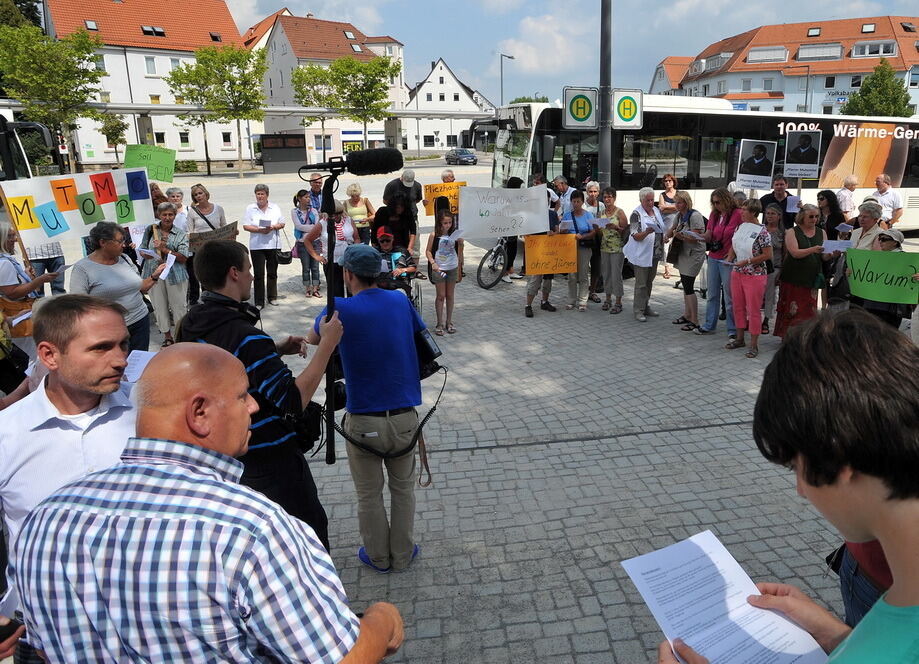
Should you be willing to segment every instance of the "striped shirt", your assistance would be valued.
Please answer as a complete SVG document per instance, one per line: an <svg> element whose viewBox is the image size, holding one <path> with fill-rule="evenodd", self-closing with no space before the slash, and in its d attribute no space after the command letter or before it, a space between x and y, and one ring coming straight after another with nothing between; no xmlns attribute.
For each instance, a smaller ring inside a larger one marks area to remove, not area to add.
<svg viewBox="0 0 919 664"><path fill-rule="evenodd" d="M119 465L87 476L56 491L30 514L15 545L16 576L31 645L44 650L52 662L337 662L353 647L360 629L331 560L309 526L292 517L262 495L238 484L242 466L237 460L208 449L175 441L131 438Z"/></svg>

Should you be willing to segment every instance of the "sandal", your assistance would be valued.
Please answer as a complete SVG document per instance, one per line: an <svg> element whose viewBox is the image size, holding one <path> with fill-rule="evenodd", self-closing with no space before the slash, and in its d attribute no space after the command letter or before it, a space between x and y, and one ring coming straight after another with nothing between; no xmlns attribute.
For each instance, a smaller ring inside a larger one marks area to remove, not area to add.
<svg viewBox="0 0 919 664"><path fill-rule="evenodd" d="M443 336L444 334L444 329L442 325L438 324L435 328L435 334L438 336Z"/></svg>
<svg viewBox="0 0 919 664"><path fill-rule="evenodd" d="M619 303L615 303L610 309L610 314L618 314L622 312L623 308L621 304Z"/></svg>
<svg viewBox="0 0 919 664"><path fill-rule="evenodd" d="M672 321L672 324L679 325L683 325L691 322L683 316L680 316L680 317Z"/></svg>
<svg viewBox="0 0 919 664"><path fill-rule="evenodd" d="M601 299L599 295L595 293L591 293L588 299L593 302L597 303L601 302Z"/></svg>
<svg viewBox="0 0 919 664"><path fill-rule="evenodd" d="M456 333L456 329L452 324L448 324L446 328L446 332L449 334L454 334Z"/></svg>
<svg viewBox="0 0 919 664"><path fill-rule="evenodd" d="M586 312L588 307L583 305L578 307L578 311L581 312Z"/></svg>
<svg viewBox="0 0 919 664"><path fill-rule="evenodd" d="M730 350L741 348L746 346L745 342L739 341L737 339L733 339L727 343L724 347L725 349Z"/></svg>
<svg viewBox="0 0 919 664"><path fill-rule="evenodd" d="M161 348L165 348L170 346L174 344L175 343L173 339L164 339L163 344L162 342Z"/></svg>
<svg viewBox="0 0 919 664"><path fill-rule="evenodd" d="M575 305L571 304L569 304L565 306L566 310L573 310L575 307Z"/></svg>
<svg viewBox="0 0 919 664"><path fill-rule="evenodd" d="M606 311L610 309L611 305L612 304L608 301L607 301L605 302L604 302L601 308L602 310Z"/></svg>
<svg viewBox="0 0 919 664"><path fill-rule="evenodd" d="M758 355L758 348L754 347L753 347L745 353L745 357L748 358L752 359L757 357Z"/></svg>
<svg viewBox="0 0 919 664"><path fill-rule="evenodd" d="M697 325L689 321L679 329L683 331L693 331L697 326Z"/></svg>

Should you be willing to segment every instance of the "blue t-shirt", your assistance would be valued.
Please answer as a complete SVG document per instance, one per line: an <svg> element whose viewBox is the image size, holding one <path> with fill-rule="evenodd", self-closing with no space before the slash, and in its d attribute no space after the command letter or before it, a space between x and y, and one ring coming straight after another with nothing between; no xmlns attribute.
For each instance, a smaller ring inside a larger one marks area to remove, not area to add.
<svg viewBox="0 0 919 664"><path fill-rule="evenodd" d="M336 298L335 306L344 329L339 347L347 390L346 411L355 414L388 410L420 405L422 401L418 361L414 338L415 333L426 326L404 293L377 288L368 288L349 298ZM314 323L314 330L318 335L320 322L326 315L325 307Z"/></svg>
<svg viewBox="0 0 919 664"><path fill-rule="evenodd" d="M848 637L833 650L829 657L828 663L837 664L902 664L919 661L919 606L897 607L888 604L882 596L873 606Z"/></svg>
<svg viewBox="0 0 919 664"><path fill-rule="evenodd" d="M575 219L572 212L568 212L563 215L562 221L569 221L573 222L573 228L568 233L587 234L593 229L593 225L590 222L596 217L590 212L582 209L582 214Z"/></svg>

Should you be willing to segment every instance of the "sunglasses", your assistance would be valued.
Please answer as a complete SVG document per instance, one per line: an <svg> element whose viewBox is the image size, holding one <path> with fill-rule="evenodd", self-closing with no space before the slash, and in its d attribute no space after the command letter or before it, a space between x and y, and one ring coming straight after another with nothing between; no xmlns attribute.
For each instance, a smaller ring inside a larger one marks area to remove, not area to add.
<svg viewBox="0 0 919 664"><path fill-rule="evenodd" d="M387 237L383 237L379 238L379 240L380 243L391 242L393 241L393 238Z"/></svg>
<svg viewBox="0 0 919 664"><path fill-rule="evenodd" d="M879 236L879 240L883 242L887 242L888 241L893 242L897 242L897 240L893 238L886 236Z"/></svg>

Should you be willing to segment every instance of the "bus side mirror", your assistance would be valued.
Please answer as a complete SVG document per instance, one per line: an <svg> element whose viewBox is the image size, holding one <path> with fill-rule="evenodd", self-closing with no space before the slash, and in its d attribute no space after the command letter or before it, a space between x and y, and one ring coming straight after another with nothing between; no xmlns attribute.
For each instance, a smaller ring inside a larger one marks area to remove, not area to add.
<svg viewBox="0 0 919 664"><path fill-rule="evenodd" d="M540 163L545 163L553 160L556 147L556 137L551 135L544 135L540 144L536 145L539 152L537 156L537 161Z"/></svg>

